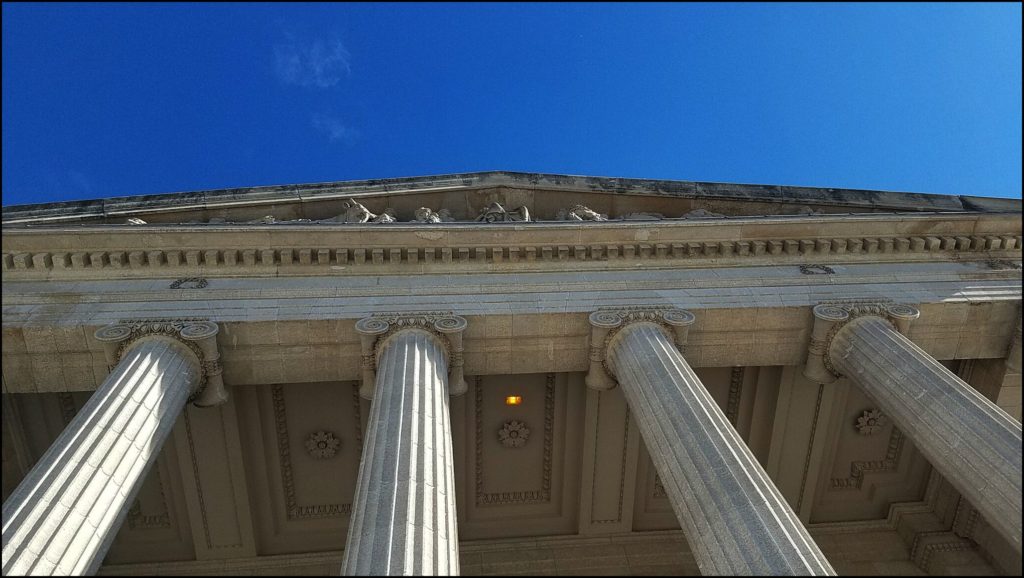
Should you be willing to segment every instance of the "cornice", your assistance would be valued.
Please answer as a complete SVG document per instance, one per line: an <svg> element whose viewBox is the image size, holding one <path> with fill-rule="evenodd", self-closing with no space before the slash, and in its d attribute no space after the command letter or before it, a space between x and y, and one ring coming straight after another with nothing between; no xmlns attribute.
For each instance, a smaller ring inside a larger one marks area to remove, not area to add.
<svg viewBox="0 0 1024 578"><path fill-rule="evenodd" d="M500 187L512 189L676 197L727 200L753 200L770 203L807 203L919 211L923 210L970 211L1020 210L1020 200L979 197L834 188L722 183L529 173L506 171L481 172L366 180L237 188L121 197L3 207L4 224L19 223L65 222L167 212L223 209L239 205L252 206L293 203L300 204L335 199Z"/></svg>

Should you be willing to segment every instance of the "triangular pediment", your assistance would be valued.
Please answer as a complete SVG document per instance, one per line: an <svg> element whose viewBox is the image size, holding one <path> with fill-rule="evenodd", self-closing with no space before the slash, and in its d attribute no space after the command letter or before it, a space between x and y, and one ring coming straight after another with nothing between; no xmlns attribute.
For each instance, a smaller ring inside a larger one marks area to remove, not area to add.
<svg viewBox="0 0 1024 578"><path fill-rule="evenodd" d="M600 220L663 219L705 219L770 215L812 215L845 213L952 212L1020 212L1021 200L841 189L591 177L509 172L488 172L437 176L230 189L4 207L4 225L62 223L124 224L136 219L147 224L351 223L365 207L366 214L407 223L431 216L420 209L427 208L443 222L476 222L480 219L518 221Z"/></svg>

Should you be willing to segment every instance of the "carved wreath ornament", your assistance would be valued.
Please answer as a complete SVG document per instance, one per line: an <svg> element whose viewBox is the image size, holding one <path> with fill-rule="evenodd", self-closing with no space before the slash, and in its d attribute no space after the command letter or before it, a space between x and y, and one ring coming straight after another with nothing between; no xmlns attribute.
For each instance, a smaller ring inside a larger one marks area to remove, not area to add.
<svg viewBox="0 0 1024 578"><path fill-rule="evenodd" d="M864 410L862 417L857 418L856 426L861 435L871 435L882 429L887 424L887 420L879 409Z"/></svg>
<svg viewBox="0 0 1024 578"><path fill-rule="evenodd" d="M515 420L511 420L504 423L502 427L498 432L498 439L506 448L518 448L524 446L529 437L531 431L526 427L525 423Z"/></svg>
<svg viewBox="0 0 1024 578"><path fill-rule="evenodd" d="M316 459L324 459L334 457L341 445L341 440L336 437L332 432L323 431L319 431L310 435L306 442L306 447L312 457Z"/></svg>

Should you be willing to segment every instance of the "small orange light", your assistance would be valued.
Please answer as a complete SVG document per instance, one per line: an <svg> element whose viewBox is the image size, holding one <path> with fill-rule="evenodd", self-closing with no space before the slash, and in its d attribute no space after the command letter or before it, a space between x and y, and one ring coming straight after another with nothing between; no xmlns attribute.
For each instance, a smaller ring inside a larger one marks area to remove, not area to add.
<svg viewBox="0 0 1024 578"><path fill-rule="evenodd" d="M522 396L507 396L505 399L505 404L511 406L516 405L520 405L522 402Z"/></svg>

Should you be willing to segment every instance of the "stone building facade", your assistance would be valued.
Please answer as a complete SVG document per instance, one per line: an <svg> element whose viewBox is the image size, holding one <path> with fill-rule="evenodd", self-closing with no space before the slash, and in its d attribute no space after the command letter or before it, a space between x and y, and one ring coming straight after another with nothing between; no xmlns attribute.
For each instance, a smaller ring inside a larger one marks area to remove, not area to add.
<svg viewBox="0 0 1024 578"><path fill-rule="evenodd" d="M991 198L494 172L415 178L226 190L8 207L3 210L3 574L143 574L1021 574L1021 201Z"/></svg>

